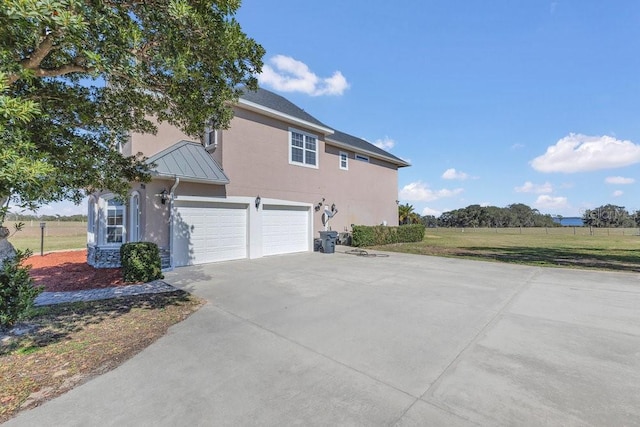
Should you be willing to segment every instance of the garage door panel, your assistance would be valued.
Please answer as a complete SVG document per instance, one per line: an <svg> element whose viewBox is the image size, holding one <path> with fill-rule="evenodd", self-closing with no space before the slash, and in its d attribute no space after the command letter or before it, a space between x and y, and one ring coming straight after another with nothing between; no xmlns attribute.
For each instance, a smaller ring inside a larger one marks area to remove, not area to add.
<svg viewBox="0 0 640 427"><path fill-rule="evenodd" d="M309 211L307 207L284 206L273 206L265 205L263 208L263 228L262 232L263 250L263 255L273 255L307 251L309 248Z"/></svg>
<svg viewBox="0 0 640 427"><path fill-rule="evenodd" d="M247 258L247 211L245 206L239 205L232 205L228 206L200 204L200 205L191 204L186 206L177 206L176 211L174 229L174 262L176 266L199 264L212 262Z"/></svg>

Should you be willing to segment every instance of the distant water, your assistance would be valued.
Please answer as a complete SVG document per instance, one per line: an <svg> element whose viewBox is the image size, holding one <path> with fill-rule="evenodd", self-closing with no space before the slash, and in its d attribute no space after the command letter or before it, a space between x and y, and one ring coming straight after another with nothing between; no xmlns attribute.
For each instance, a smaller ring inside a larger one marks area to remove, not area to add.
<svg viewBox="0 0 640 427"><path fill-rule="evenodd" d="M584 226L584 223L581 217L564 217L559 220L558 218L553 218L553 221L563 226Z"/></svg>

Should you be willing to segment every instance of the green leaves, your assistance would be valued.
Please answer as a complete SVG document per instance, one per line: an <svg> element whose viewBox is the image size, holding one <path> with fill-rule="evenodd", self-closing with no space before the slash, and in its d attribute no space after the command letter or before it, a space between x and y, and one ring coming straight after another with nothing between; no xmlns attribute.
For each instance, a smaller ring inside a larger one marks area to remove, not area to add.
<svg viewBox="0 0 640 427"><path fill-rule="evenodd" d="M18 321L27 316L33 308L35 298L43 291L43 287L36 287L33 280L29 275L30 266L22 266L23 262L32 254L28 251L24 252L20 251L16 251L15 257L4 259L0 266L0 327L11 327Z"/></svg>
<svg viewBox="0 0 640 427"><path fill-rule="evenodd" d="M256 75L262 68L263 48L244 34L233 16L240 3L236 0L203 1L161 0L150 2L91 2L75 0L5 0L0 11L0 134L3 154L0 158L0 201L10 196L21 203L32 205L68 198L79 200L85 190L108 189L122 194L128 190L131 181L149 179L148 167L142 158L121 155L116 148L127 141L128 132L155 132L154 122L150 118L169 122L195 138L199 138L204 122L211 122L218 128L227 127L232 115L228 102L237 100L240 87L257 88Z"/></svg>

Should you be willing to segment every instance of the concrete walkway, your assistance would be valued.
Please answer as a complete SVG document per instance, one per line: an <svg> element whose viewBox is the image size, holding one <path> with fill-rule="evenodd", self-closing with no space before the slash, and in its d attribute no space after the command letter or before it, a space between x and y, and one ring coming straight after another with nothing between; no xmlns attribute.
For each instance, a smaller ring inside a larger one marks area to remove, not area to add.
<svg viewBox="0 0 640 427"><path fill-rule="evenodd" d="M161 280L157 280L149 283L116 287L92 289L77 291L53 292L43 292L35 299L35 306L41 306L72 302L101 300L127 296L156 293L172 292L178 289Z"/></svg>
<svg viewBox="0 0 640 427"><path fill-rule="evenodd" d="M561 269L552 269L397 254L384 258L363 258L336 253L332 255L312 253L181 268L166 274L165 281L210 301L185 321L172 327L168 334L118 368L8 422L7 426L60 425L165 426L186 425L306 425L420 426L513 425L640 425L640 275Z"/></svg>

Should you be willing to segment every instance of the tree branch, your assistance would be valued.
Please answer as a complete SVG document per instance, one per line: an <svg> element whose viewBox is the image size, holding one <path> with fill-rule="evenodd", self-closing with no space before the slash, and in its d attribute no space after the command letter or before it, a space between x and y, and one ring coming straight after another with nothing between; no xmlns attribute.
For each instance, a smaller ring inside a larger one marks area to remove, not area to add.
<svg viewBox="0 0 640 427"><path fill-rule="evenodd" d="M28 70L34 70L37 77L53 77L76 72L88 72L91 70L75 65L66 65L62 67L48 70L40 68L40 64L55 47L54 33L48 33L42 40L30 56L20 61L20 65ZM7 83L10 85L16 82L20 77L20 73L12 73L7 76Z"/></svg>
<svg viewBox="0 0 640 427"><path fill-rule="evenodd" d="M75 72L90 73L94 71L94 68L88 68L73 64L69 64L55 69L44 69L38 68L34 69L36 76L41 77L53 77L60 76Z"/></svg>
<svg viewBox="0 0 640 427"><path fill-rule="evenodd" d="M50 52L54 46L54 40L53 33L48 33L42 41L37 47L30 57L26 58L21 61L21 65L25 68L30 69L35 69L39 67L42 61Z"/></svg>

